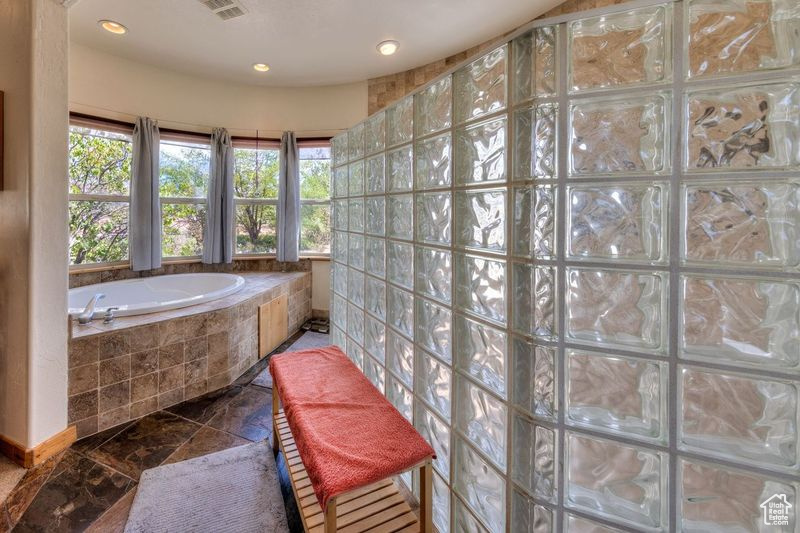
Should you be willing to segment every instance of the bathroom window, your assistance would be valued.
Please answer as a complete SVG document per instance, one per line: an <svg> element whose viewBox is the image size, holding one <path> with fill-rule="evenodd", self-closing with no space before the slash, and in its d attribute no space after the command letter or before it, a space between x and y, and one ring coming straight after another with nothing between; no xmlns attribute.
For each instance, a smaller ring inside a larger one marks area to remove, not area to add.
<svg viewBox="0 0 800 533"><path fill-rule="evenodd" d="M69 133L69 197L70 265L123 262L129 259L128 221L129 217L132 152L131 128L114 124L75 119L71 123Z"/></svg>
<svg viewBox="0 0 800 533"><path fill-rule="evenodd" d="M162 133L160 147L160 194L162 218L162 256L167 259L171 258L196 257L202 254L206 213L206 200L210 174L210 163L211 155L209 143L203 136L176 135Z"/></svg>
<svg viewBox="0 0 800 533"><path fill-rule="evenodd" d="M330 216L331 151L329 142L319 143L308 141L301 141L299 146L300 168L301 225L300 234L300 253L306 255L329 254L331 239Z"/></svg>
<svg viewBox="0 0 800 533"><path fill-rule="evenodd" d="M235 221L235 253L240 254L275 254L277 247L277 210L279 163L279 144L274 141L238 140L234 140L234 184L236 212Z"/></svg>

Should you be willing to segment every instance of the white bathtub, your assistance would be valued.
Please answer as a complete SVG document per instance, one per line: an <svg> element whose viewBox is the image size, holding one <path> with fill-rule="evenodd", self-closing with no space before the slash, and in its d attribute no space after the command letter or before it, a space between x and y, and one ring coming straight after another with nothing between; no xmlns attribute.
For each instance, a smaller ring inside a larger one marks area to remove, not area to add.
<svg viewBox="0 0 800 533"><path fill-rule="evenodd" d="M98 293L105 294L105 298L98 300L95 311L98 318L108 307L116 307L115 316L129 316L163 311L195 305L221 298L233 294L242 289L245 283L244 278L233 274L215 273L194 273L158 276L96 284L69 290L68 302L70 315L75 316L81 313L94 295Z"/></svg>

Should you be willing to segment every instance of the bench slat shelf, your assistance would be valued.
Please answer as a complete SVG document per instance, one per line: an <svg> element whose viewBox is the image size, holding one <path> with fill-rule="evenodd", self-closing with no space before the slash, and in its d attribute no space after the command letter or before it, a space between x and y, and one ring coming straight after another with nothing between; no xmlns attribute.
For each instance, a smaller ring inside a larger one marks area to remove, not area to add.
<svg viewBox="0 0 800 533"><path fill-rule="evenodd" d="M419 520L401 493L394 481L387 479L342 495L327 505L330 516L326 516L319 504L296 446L284 414L278 407L277 392L273 388L273 412L276 443L286 458L291 482L305 531L311 533L332 533L326 526L326 518L330 519L335 518L335 531L346 533L391 533L402 532L417 533L421 531ZM423 478L430 475L430 460L420 467ZM430 511L430 494L423 494L421 505Z"/></svg>

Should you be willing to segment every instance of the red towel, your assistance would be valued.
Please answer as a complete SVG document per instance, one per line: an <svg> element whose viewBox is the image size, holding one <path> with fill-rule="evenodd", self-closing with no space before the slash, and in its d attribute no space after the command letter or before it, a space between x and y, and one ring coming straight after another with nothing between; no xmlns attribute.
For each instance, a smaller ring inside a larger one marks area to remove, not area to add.
<svg viewBox="0 0 800 533"><path fill-rule="evenodd" d="M280 396L288 423L317 497L323 509L331 498L400 473L435 455L432 448L411 425L349 359L335 346L273 355L269 367Z"/></svg>

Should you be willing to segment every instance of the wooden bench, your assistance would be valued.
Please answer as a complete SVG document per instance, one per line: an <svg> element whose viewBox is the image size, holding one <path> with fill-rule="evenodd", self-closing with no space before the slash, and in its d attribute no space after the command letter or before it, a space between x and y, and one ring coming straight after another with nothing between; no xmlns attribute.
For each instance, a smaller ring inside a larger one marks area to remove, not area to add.
<svg viewBox="0 0 800 533"><path fill-rule="evenodd" d="M410 471L419 469L420 495L419 518L414 512L393 480L388 478L362 486L328 499L326 509L322 508L317 492L304 464L289 422L282 408L279 386L273 386L273 450L284 454L293 490L305 531L312 533L331 533L336 531L349 533L364 532L382 533L405 532L432 533L432 467L431 456L405 470ZM381 395L376 388L374 393Z"/></svg>

